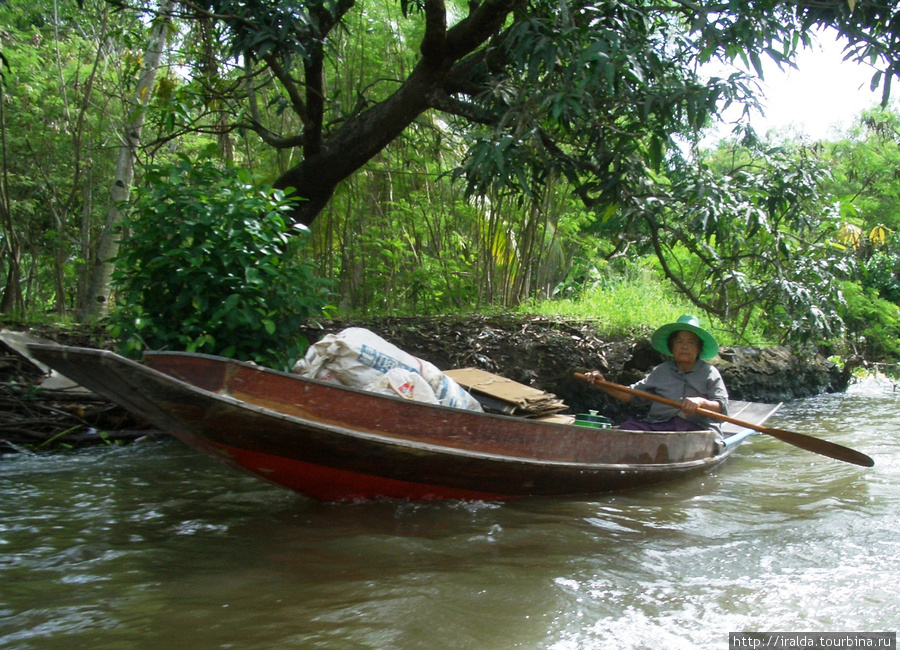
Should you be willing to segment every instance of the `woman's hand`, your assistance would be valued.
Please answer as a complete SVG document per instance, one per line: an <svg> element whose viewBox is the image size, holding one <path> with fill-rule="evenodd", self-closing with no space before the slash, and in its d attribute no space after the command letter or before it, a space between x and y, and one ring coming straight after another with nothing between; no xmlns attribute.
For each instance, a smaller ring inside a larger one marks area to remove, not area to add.
<svg viewBox="0 0 900 650"><path fill-rule="evenodd" d="M682 401L681 410L687 414L694 414L701 408L708 411L719 412L720 410L720 406L718 402L705 399L701 397L687 397Z"/></svg>
<svg viewBox="0 0 900 650"><path fill-rule="evenodd" d="M596 387L618 400L624 402L630 402L631 398L631 394L602 383L607 381L604 376L600 371L595 370L584 373L585 380L589 382Z"/></svg>

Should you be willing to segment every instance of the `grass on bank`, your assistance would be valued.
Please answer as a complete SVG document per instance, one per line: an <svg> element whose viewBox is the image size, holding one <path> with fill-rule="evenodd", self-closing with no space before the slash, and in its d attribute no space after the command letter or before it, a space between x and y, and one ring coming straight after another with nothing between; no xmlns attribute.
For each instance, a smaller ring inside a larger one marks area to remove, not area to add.
<svg viewBox="0 0 900 650"><path fill-rule="evenodd" d="M535 315L594 323L601 335L630 337L647 336L660 325L674 321L683 314L692 314L698 317L703 327L710 331L722 346L748 345L763 347L777 344L766 339L758 329L748 329L743 338L718 319L710 318L694 305L677 294L668 283L650 270L638 267L623 272L606 274L573 297L563 299L531 300L519 306L513 313L521 315ZM43 331L60 330L76 334L97 344L109 335L102 323L90 325L75 323L72 318L41 312L28 318L0 318L0 324L9 327L31 327L39 334ZM334 314L336 318L352 317L354 314ZM390 315L397 316L408 315L396 310ZM367 310L364 315L370 317L377 315Z"/></svg>
<svg viewBox="0 0 900 650"><path fill-rule="evenodd" d="M593 284L576 297L558 300L531 301L521 306L516 312L576 320L594 321L603 335L640 335L647 334L663 324L676 321L681 315L692 314L698 317L702 326L713 334L720 345L727 346L747 345L764 347L775 344L765 338L758 329L749 328L742 337L717 318L710 318L694 305L675 293L669 284L648 270L639 269L625 274L605 277Z"/></svg>

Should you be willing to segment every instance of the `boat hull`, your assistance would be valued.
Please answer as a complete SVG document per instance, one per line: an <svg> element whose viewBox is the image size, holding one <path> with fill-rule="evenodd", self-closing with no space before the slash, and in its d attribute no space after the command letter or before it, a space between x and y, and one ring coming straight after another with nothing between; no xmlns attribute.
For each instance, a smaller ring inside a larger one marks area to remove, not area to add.
<svg viewBox="0 0 900 650"><path fill-rule="evenodd" d="M496 499L540 495L582 495L634 487L700 474L723 462L734 447L723 446L713 432L632 432L613 429L594 429L464 411L350 389L217 357L180 353L148 353L142 365L107 351L59 346L32 346L32 353L44 363L212 457L280 485L326 501L367 499L380 497L414 499Z"/></svg>

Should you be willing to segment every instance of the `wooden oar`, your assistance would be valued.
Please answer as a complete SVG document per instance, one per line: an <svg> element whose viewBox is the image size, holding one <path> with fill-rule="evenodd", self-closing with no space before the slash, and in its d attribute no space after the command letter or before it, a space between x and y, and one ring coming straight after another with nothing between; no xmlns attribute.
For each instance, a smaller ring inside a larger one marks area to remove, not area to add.
<svg viewBox="0 0 900 650"><path fill-rule="evenodd" d="M781 429L771 428L730 417L726 415L698 407L697 413L704 416L746 427L771 436L805 450L816 453L841 461L866 467L871 467L875 464L872 458L862 453L835 443L811 436ZM598 387L604 387L668 405L679 409L683 406L679 402L603 380L590 378L581 373L575 373L575 377L586 381Z"/></svg>

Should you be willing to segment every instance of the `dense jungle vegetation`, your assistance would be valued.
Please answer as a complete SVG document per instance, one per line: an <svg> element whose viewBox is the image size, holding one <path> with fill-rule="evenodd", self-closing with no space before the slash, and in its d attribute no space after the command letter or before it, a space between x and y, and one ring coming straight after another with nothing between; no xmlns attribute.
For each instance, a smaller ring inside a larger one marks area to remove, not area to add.
<svg viewBox="0 0 900 650"><path fill-rule="evenodd" d="M728 343L816 343L831 354L892 361L900 359L900 116L889 104L892 77L900 68L900 15L892 2L740 0L686 2L498 0L465 2L431 0L141 1L39 0L0 4L0 215L2 239L0 311L5 319L105 321L129 353L162 346L236 356L282 366L303 350L290 332L311 315L408 315L513 310L593 318L609 329L656 323L688 310L702 315ZM729 105L758 109L754 80L765 57L785 65L825 27L841 33L848 57L873 63L873 87L882 87L884 104L860 115L857 126L836 141L818 142L756 135L743 120L710 150L699 143ZM701 74L713 62L739 63L745 71L722 77Z"/></svg>

